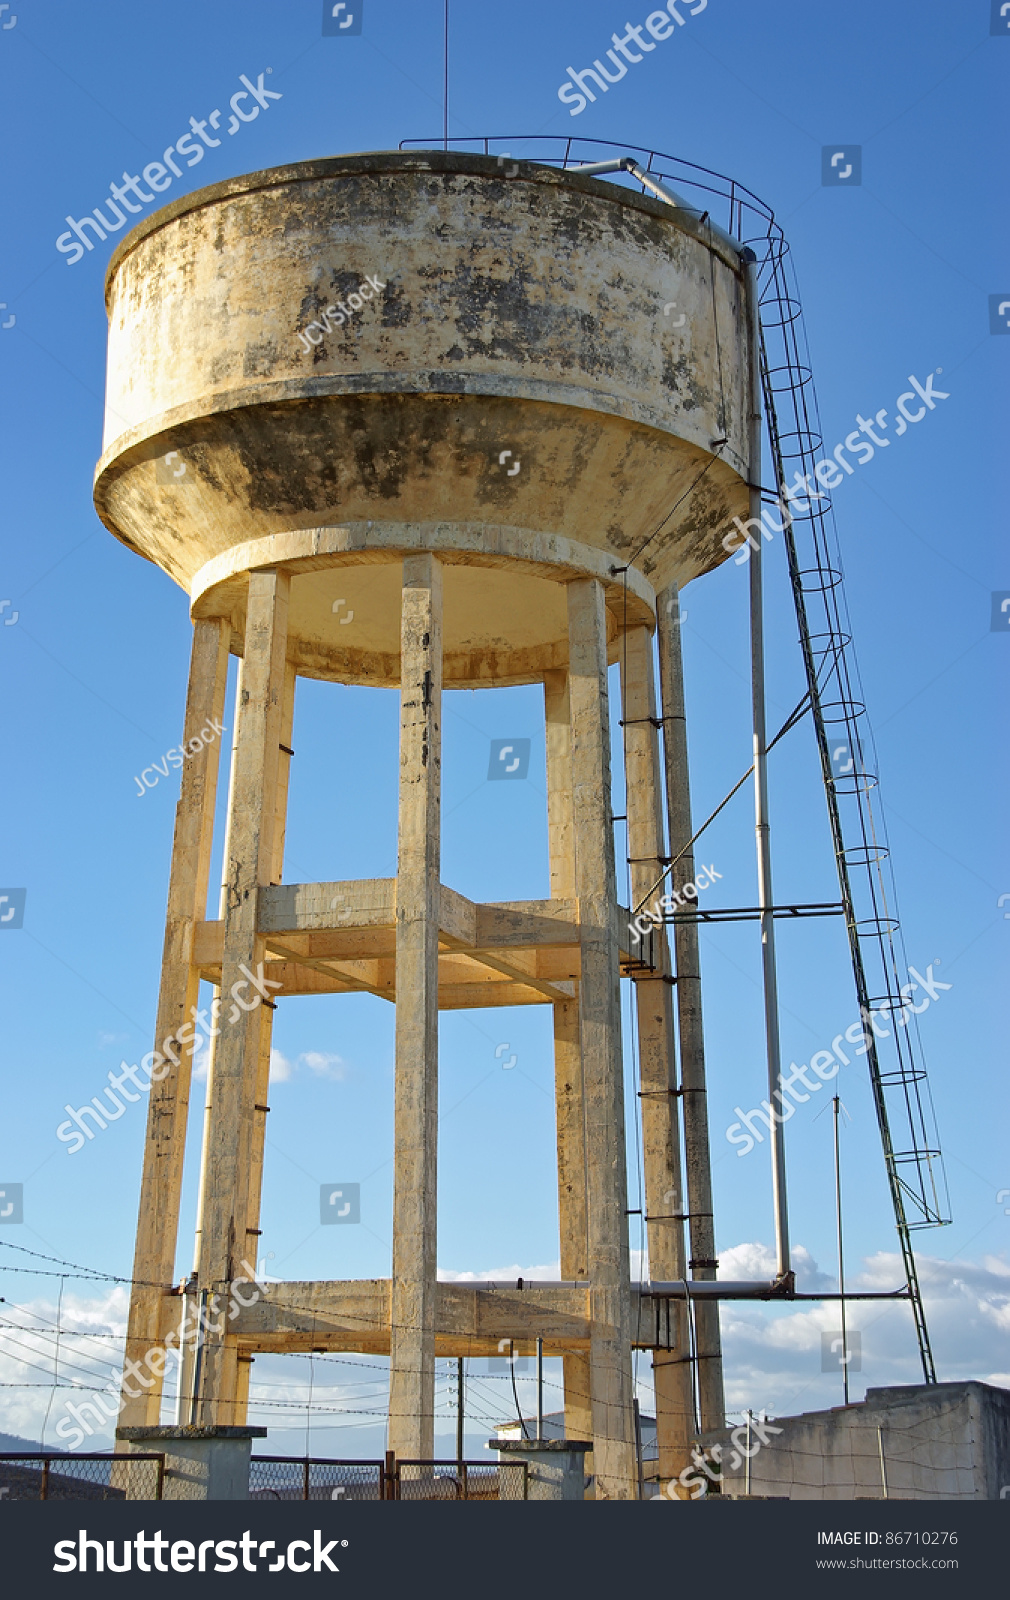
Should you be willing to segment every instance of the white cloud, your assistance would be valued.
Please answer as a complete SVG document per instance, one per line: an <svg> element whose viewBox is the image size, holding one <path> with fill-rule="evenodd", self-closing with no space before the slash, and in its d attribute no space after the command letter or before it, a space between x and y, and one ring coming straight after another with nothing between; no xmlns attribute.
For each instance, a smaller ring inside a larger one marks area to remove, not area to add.
<svg viewBox="0 0 1010 1600"><path fill-rule="evenodd" d="M726 1280L762 1280L770 1283L776 1276L777 1262L775 1253L771 1246L749 1241L719 1252L719 1277ZM796 1276L796 1288L801 1293L830 1292L838 1288L834 1277L820 1271L810 1253L802 1246L793 1246L791 1253L792 1266Z"/></svg>
<svg viewBox="0 0 1010 1600"><path fill-rule="evenodd" d="M347 1078L349 1070L344 1060L338 1054L316 1051L301 1052L296 1058L288 1058L274 1046L271 1050L269 1081L272 1085L289 1081L296 1076L300 1068L305 1068L316 1077L336 1081L342 1081ZM194 1057L193 1070L194 1081L207 1081L209 1061L209 1048L206 1040Z"/></svg>
<svg viewBox="0 0 1010 1600"><path fill-rule="evenodd" d="M560 1280L560 1260L551 1263L525 1267L516 1262L506 1266L492 1267L485 1271L475 1272L470 1271L456 1272L439 1267L437 1275L440 1281L466 1283L494 1281L515 1283L518 1278L522 1277L524 1281L552 1281L556 1282Z"/></svg>
<svg viewBox="0 0 1010 1600"><path fill-rule="evenodd" d="M299 1073L299 1069L305 1068L316 1077L342 1082L348 1075L348 1066L338 1054L316 1051L301 1052L295 1059L286 1058L279 1049L273 1048L271 1052L270 1080L271 1084L289 1081Z"/></svg>
<svg viewBox="0 0 1010 1600"><path fill-rule="evenodd" d="M839 1332L841 1311L837 1302L793 1304L725 1302L721 1312L727 1400L730 1410L765 1406L771 1414L792 1414L842 1403L840 1375L820 1372L820 1336L823 1331ZM939 1381L979 1380L1008 1388L1006 1336L1010 1328L1010 1264L1005 1257L945 1261L919 1254L917 1265L931 1343ZM853 1301L847 1307L847 1327L862 1334L861 1371L850 1375L853 1399L861 1399L867 1388L922 1383L923 1376L910 1308L906 1301ZM771 1277L775 1257L768 1246L744 1244L720 1251L720 1278ZM878 1252L847 1277L847 1289L892 1290L904 1282L899 1254ZM810 1254L798 1246L793 1253L798 1289L804 1292L837 1288L832 1275L821 1273Z"/></svg>
<svg viewBox="0 0 1010 1600"><path fill-rule="evenodd" d="M61 1311L58 1368L59 1386L53 1390L57 1356L57 1302L39 1298L19 1303L4 1302L0 1345L0 1430L34 1441L40 1440L47 1412L45 1438L46 1448L59 1449L66 1447L67 1434L57 1435L56 1428L67 1416L67 1402L95 1400L90 1390L117 1384L125 1338L129 1291L118 1284L93 1300L69 1290L64 1296ZM111 1446L112 1422L102 1435L96 1426L94 1438L81 1448L105 1449Z"/></svg>
<svg viewBox="0 0 1010 1600"><path fill-rule="evenodd" d="M346 1065L339 1055L313 1051L302 1053L299 1057L299 1063L304 1063L316 1076L338 1080L343 1080L347 1075Z"/></svg>
<svg viewBox="0 0 1010 1600"><path fill-rule="evenodd" d="M274 1084L290 1080L293 1072L293 1063L276 1048L272 1048L270 1056L269 1083Z"/></svg>

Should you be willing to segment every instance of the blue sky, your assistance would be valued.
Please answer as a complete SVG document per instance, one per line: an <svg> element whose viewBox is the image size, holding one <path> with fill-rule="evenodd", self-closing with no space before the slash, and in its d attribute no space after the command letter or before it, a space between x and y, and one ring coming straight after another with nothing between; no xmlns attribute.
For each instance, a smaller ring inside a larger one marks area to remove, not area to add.
<svg viewBox="0 0 1010 1600"><path fill-rule="evenodd" d="M874 733L908 959L951 983L920 1025L952 1196L953 1226L918 1236L939 1375L1010 1381L1005 1351L1010 1273L1004 1000L1010 883L997 704L1010 643L990 631L991 592L1010 589L998 473L1009 349L989 329L989 295L1010 297L996 106L1005 101L1010 41L989 35L989 0L851 0L844 10L797 0L711 0L611 90L574 118L556 96L568 66L586 67L628 22L611 0L499 6L452 0L449 115L451 135L573 134L655 148L738 178L773 207L793 248L826 437L832 443L939 367L948 399L838 488L835 505L858 658ZM190 634L184 594L104 532L91 506L91 475L100 451L106 328L101 285L111 240L71 266L55 245L67 222L104 202L112 179L154 160L179 132L267 70L277 101L173 183L169 198L241 172L442 134L442 0L363 0L360 37L323 38L318 0L181 2L171 12L104 0L93 7L29 0L4 12L0 34L6 235L0 266L0 393L4 499L0 648L7 768L0 835L0 886L28 888L24 924L0 937L4 1016L0 1184L24 1184L24 1223L0 1227L0 1290L29 1335L3 1330L0 1428L37 1438L50 1396L58 1279L12 1272L17 1246L121 1276L130 1273L143 1132L139 1106L74 1157L54 1137L65 1106L96 1094L109 1071L151 1049L177 778L139 797L133 776L179 741ZM371 997L302 999L279 1010L261 1241L268 1271L281 1279L389 1274L393 1011ZM558 1258L550 1023L546 1007L442 1018L439 1263L445 1273L555 1273ZM541 692L532 688L446 697L443 879L477 900L534 897L548 892ZM391 875L395 870L396 694L301 683L286 874L289 881ZM762 1094L759 946L750 924L703 933L718 1243L727 1276L763 1271L772 1227L766 1150L738 1159L722 1130ZM686 590L684 638L696 816L705 816L750 763L746 570L730 563ZM726 1313L729 1403L793 1412L840 1399L819 1366L819 1331L834 1325L826 1309ZM834 899L828 831L810 729L802 725L773 754L770 780L777 899ZM826 921L780 931L783 1049L805 1061L857 1016L841 931ZM897 1282L893 1229L865 1073L842 1070L849 1272L883 1287ZM807 1280L825 1287L834 1268L830 1116L806 1105L787 1126L793 1235ZM355 1415L354 1365L316 1362L312 1382L346 1418L312 1422L314 1450L366 1454L382 1443L383 1365L373 1357ZM776 727L803 691L780 540L767 547L769 722ZM754 894L752 803L748 786L705 837L703 857L723 874L710 903L750 904ZM122 1291L67 1279L61 1319L96 1336L76 1344L80 1382L122 1330ZM255 1379L277 1450L303 1447L306 1359L259 1361ZM863 1383L916 1382L915 1345L906 1313L863 1311ZM486 782L489 742L530 737L530 776L520 784ZM319 1228L319 1184L360 1182L361 1225ZM822 186L822 146L862 146L860 186ZM474 1387L473 1446L510 1404L501 1380L483 1375ZM177 1274L190 1268L199 1119L194 1117ZM623 812L617 747L614 810Z"/></svg>

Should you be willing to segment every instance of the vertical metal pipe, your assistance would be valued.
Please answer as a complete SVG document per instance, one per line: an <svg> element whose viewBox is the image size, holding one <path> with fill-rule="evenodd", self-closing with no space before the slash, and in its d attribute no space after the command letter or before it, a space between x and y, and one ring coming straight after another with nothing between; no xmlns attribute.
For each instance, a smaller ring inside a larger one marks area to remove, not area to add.
<svg viewBox="0 0 1010 1600"><path fill-rule="evenodd" d="M189 1422L192 1427L199 1421L199 1413L205 1337L206 1311L209 1295L207 1287L199 1290L198 1311Z"/></svg>
<svg viewBox="0 0 1010 1600"><path fill-rule="evenodd" d="M676 996L679 1039L685 1171L691 1255L688 1275L703 1280L715 1280L717 1269L713 1207L698 927L693 921L675 922L673 936L676 965ZM670 855L678 858L672 888L695 879L695 857L688 844L693 835L679 597L677 584L670 584L658 598L657 615ZM697 1382L701 1429L705 1431L722 1428L726 1420L718 1301L712 1300L694 1305ZM688 1306L681 1327L687 1327L692 1313Z"/></svg>
<svg viewBox="0 0 1010 1600"><path fill-rule="evenodd" d="M537 1394L537 1428L536 1437L538 1441L543 1439L543 1343L541 1335L536 1337L536 1372Z"/></svg>
<svg viewBox="0 0 1010 1600"><path fill-rule="evenodd" d="M457 1453L457 1461L461 1468L464 1457L464 1361L463 1357L457 1357L457 1426L456 1431Z"/></svg>
<svg viewBox="0 0 1010 1600"><path fill-rule="evenodd" d="M195 1354L195 1337L190 1324L190 1312L196 1301L195 1276L184 1286L180 1297L182 1310L178 1335L178 1383L175 1408L175 1426L184 1426L190 1421L189 1410L192 1400Z"/></svg>
<svg viewBox="0 0 1010 1600"><path fill-rule="evenodd" d="M849 1405L848 1357L844 1277L840 1166L839 1117L841 1105L839 1098L836 1094L833 1098L834 1156L836 1218L838 1265L841 1315L843 1390L844 1405Z"/></svg>
<svg viewBox="0 0 1010 1600"><path fill-rule="evenodd" d="M761 457L762 453L761 364L757 266L752 254L747 267L751 326L751 409L749 423L749 470L750 485L748 530L756 528L756 535L751 538L749 568L754 770L758 890L762 952L773 1200L776 1240L777 1274L781 1279L790 1271L783 1118L776 1114L776 1095L780 1090L781 1068L768 806L763 634Z"/></svg>

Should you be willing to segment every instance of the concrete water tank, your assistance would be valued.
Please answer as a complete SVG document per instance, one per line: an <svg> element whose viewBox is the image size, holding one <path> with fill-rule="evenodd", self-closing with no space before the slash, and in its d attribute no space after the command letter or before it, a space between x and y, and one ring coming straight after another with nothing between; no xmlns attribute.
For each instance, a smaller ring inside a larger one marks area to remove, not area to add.
<svg viewBox="0 0 1010 1600"><path fill-rule="evenodd" d="M146 219L119 246L108 269L108 393L103 454L96 473L96 506L109 531L160 566L190 594L194 617L227 616L240 654L248 570L278 563L292 574L289 654L299 674L351 682L399 684L400 561L405 551L434 550L445 564L445 686L534 682L567 659L564 583L589 574L606 582L611 658L621 623L652 620L655 594L674 578L682 585L726 558L720 542L736 513L746 517L747 329L744 274L736 255L689 215L618 184L529 162L435 151L340 156L242 176L189 195Z"/></svg>

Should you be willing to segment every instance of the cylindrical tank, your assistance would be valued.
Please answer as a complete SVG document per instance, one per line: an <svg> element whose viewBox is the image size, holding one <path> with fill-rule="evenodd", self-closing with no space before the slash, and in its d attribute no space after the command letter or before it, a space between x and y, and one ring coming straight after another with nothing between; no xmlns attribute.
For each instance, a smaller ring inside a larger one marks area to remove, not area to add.
<svg viewBox="0 0 1010 1600"><path fill-rule="evenodd" d="M105 526L187 589L195 616L230 616L240 650L248 570L281 563L293 574L288 652L302 674L345 681L398 684L400 562L405 552L433 549L445 563L445 684L457 687L536 681L568 656L564 582L591 573L608 585L608 626L614 654L620 625L652 616L655 592L675 578L681 585L726 559L721 540L735 514L746 516L748 376L745 275L734 253L687 214L620 185L535 163L437 151L344 156L255 173L193 193L145 219L118 247L108 270L109 354L104 451L96 472L95 502Z"/></svg>

